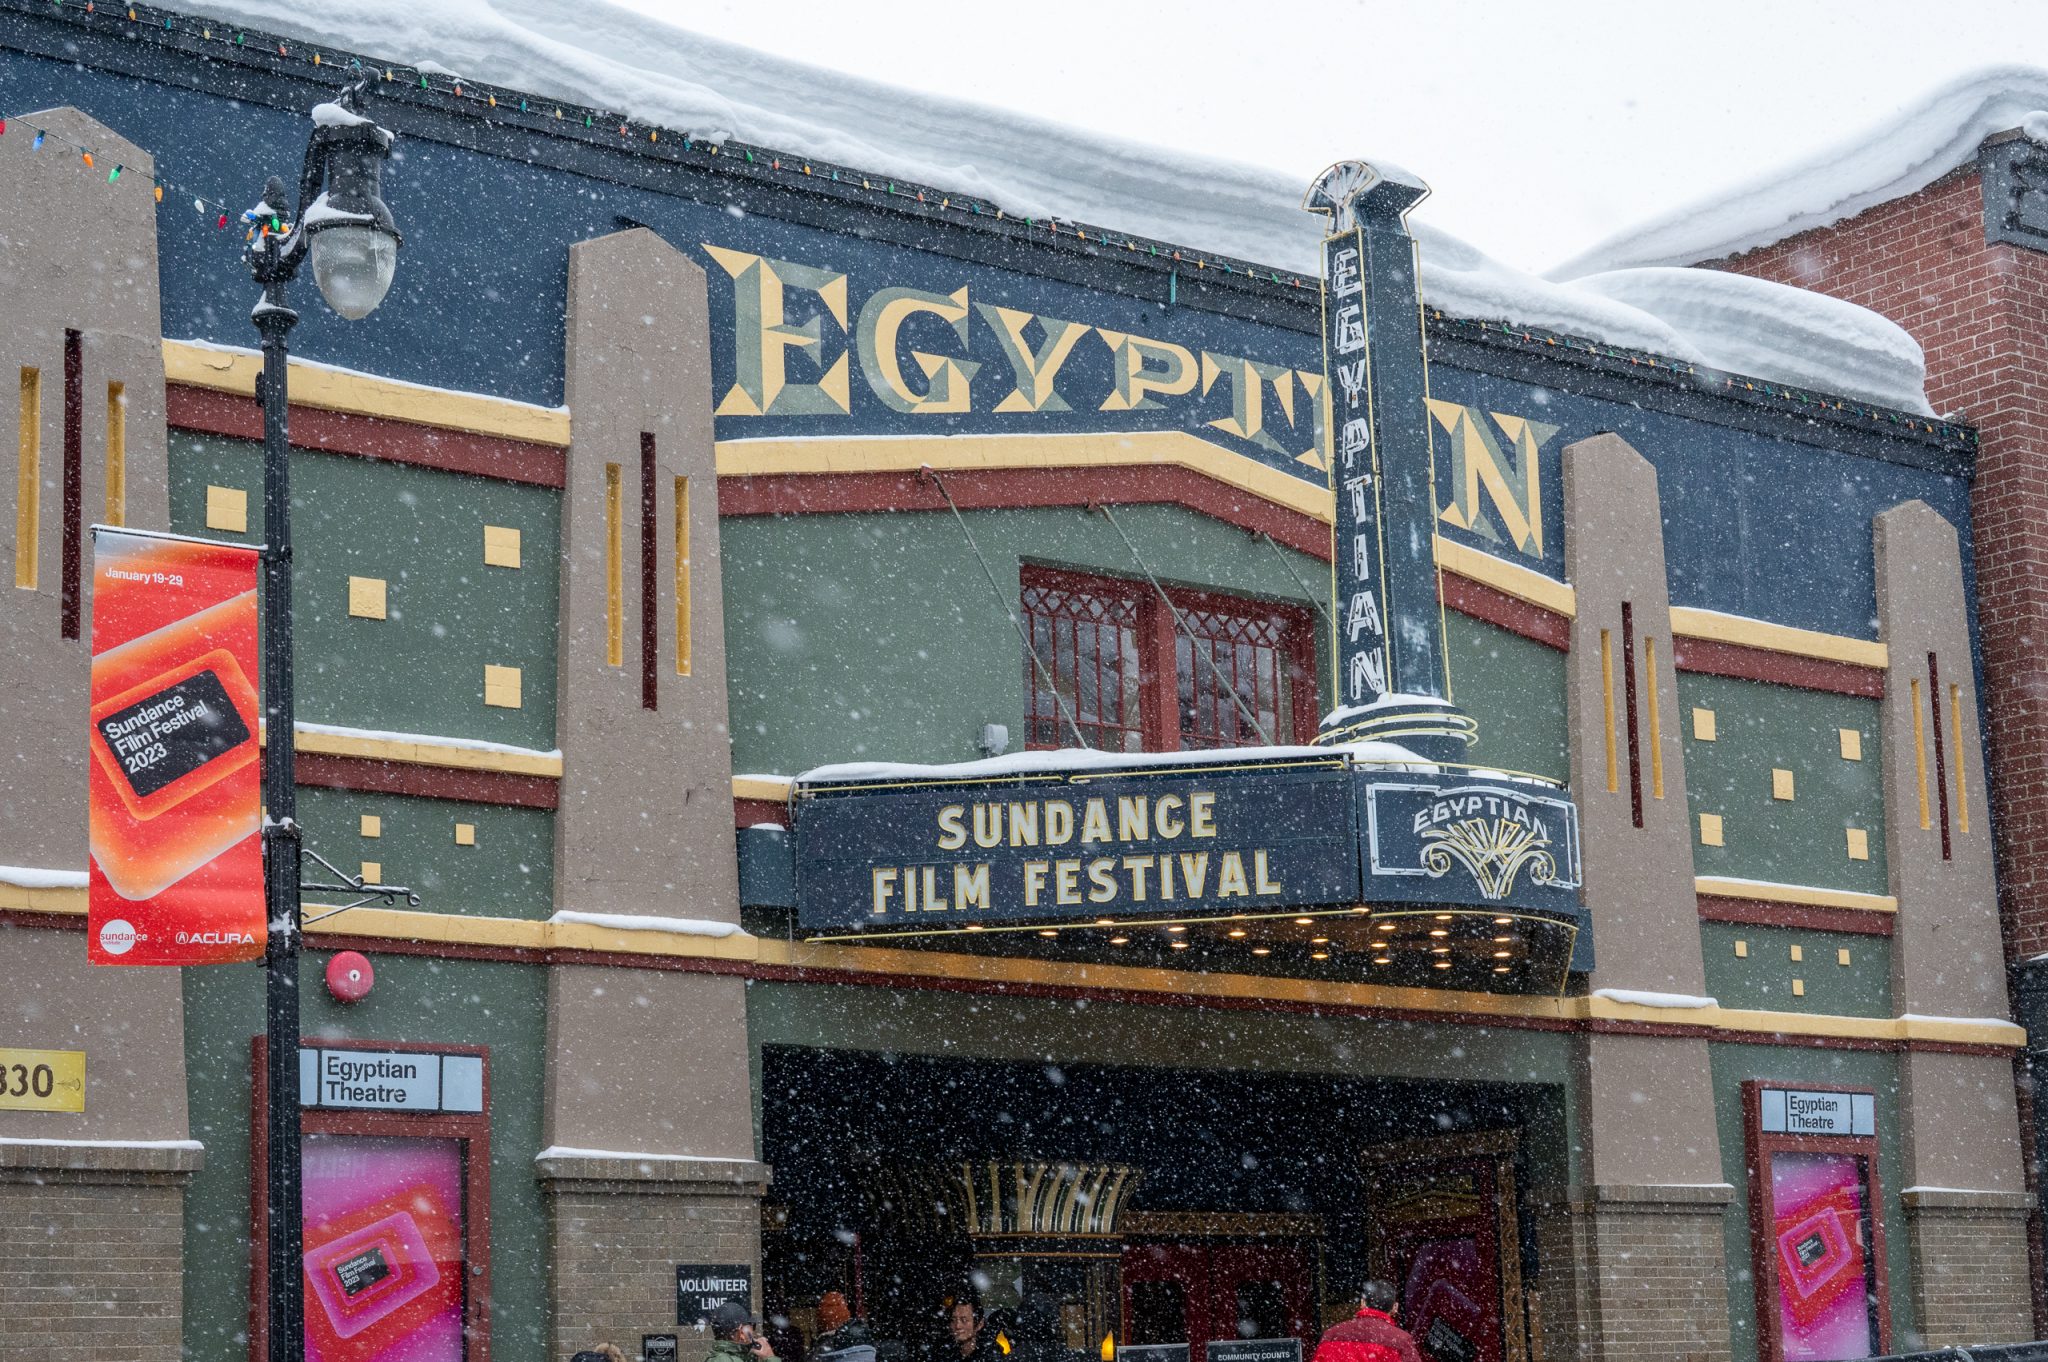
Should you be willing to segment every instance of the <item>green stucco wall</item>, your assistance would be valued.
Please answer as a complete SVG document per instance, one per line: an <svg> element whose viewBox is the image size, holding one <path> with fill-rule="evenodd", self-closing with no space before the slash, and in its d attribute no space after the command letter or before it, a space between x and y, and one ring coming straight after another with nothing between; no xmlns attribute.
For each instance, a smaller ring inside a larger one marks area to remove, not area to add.
<svg viewBox="0 0 2048 1362"><path fill-rule="evenodd" d="M313 952L302 961L302 1030L309 1045L321 1038L482 1045L490 1047L491 1134L492 1355L501 1362L547 1362L544 1331L546 1228L533 1158L540 1148L546 983L544 968L384 954L375 957L376 984L369 998L348 1007L335 1002L324 986L326 952ZM185 1205L185 1351L193 1359L246 1357L250 1267L252 1059L251 1038L263 1030L263 972L254 964L185 970L186 1045L192 1137L205 1144L206 1164L190 1183Z"/></svg>
<svg viewBox="0 0 2048 1362"><path fill-rule="evenodd" d="M1697 873L1883 894L1887 891L1877 700L1681 671L1677 686ZM1721 816L1723 846L1703 845L1700 839L1700 814ZM1716 736L1710 741L1695 736L1695 709L1712 709ZM1867 832L1868 859L1851 859L1846 834L1853 827ZM1792 771L1794 799L1774 798L1773 770ZM1848 760L1842 755L1841 729L1860 733L1861 760Z"/></svg>
<svg viewBox="0 0 2048 1362"><path fill-rule="evenodd" d="M1890 981L1891 944L1888 938L1870 935L1704 921L1701 928L1707 990L1725 1008L1760 1009L1823 1015L1891 1017ZM1803 983L1803 996L1793 993L1793 980ZM1737 955L1737 942L1743 946L1745 954Z"/></svg>
<svg viewBox="0 0 2048 1362"><path fill-rule="evenodd" d="M1468 751L1466 760L1489 767L1539 775L1568 783L1570 766L1565 698L1566 653L1482 621L1448 610L1445 623L1454 701L1478 722L1479 739Z"/></svg>
<svg viewBox="0 0 2048 1362"><path fill-rule="evenodd" d="M553 815L548 810L325 788L300 787L298 818L307 831L309 845L347 873L357 874L365 860L378 863L381 883L405 885L420 893L419 911L539 919L553 912ZM473 828L474 841L466 846L456 842L458 823ZM363 815L378 819L378 837L363 836ZM309 895L309 901L340 901L331 895Z"/></svg>
<svg viewBox="0 0 2048 1362"><path fill-rule="evenodd" d="M973 759L983 724L1006 724L1015 751L1023 742L1023 652L1008 613L1017 607L1020 564L1028 562L1142 581L1143 573L1109 521L1082 508L970 512L963 517L997 581L994 594L955 519L945 513L733 517L721 525L734 770L791 775L816 765L847 760L943 762ZM1284 549L1287 566L1260 540L1206 516L1168 506L1126 506L1114 512L1145 562L1162 582L1310 605L1294 578L1314 589L1328 578L1327 564Z"/></svg>
<svg viewBox="0 0 2048 1362"><path fill-rule="evenodd" d="M550 489L443 472L393 462L296 450L292 458L297 707L299 721L485 740L543 749L555 747L556 625L558 606L559 494ZM170 442L170 528L177 533L252 543L261 542L260 444L172 432ZM206 525L207 486L241 489L247 493L247 531L238 534ZM378 621L348 615L350 576L382 578L387 582L387 618ZM516 709L483 704L484 665L520 667L523 703ZM488 567L482 559L485 524L518 528L522 536L521 567Z"/></svg>

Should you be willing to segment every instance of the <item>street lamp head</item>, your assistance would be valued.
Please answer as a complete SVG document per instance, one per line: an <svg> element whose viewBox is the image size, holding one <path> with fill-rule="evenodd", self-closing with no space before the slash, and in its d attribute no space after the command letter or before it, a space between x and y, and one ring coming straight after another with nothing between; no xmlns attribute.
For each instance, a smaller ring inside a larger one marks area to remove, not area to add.
<svg viewBox="0 0 2048 1362"><path fill-rule="evenodd" d="M381 196L381 168L388 156L393 135L361 113L362 83L348 87L335 102L319 104L311 111L315 126L301 186L301 200L318 191L300 214L299 230L304 233L317 284L331 308L352 321L366 316L381 303L393 280L401 238L390 211Z"/></svg>

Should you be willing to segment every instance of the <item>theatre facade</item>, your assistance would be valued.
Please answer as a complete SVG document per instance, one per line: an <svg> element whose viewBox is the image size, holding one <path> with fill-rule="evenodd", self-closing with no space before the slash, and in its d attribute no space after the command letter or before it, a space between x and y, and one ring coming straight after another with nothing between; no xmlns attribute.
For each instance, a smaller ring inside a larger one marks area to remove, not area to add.
<svg viewBox="0 0 2048 1362"><path fill-rule="evenodd" d="M1428 305L1406 221L1421 183L1353 161L1302 187L1317 276L1057 218L1018 218L977 197L468 81L186 13L0 0L2 409L0 546L16 582L0 606L0 1234L0 1336L62 1358L262 1355L262 1111L280 1099L304 1109L309 1353L321 1358L552 1359L607 1339L650 1359L695 1348L706 1307L742 1295L803 1348L831 1291L914 1357L948 1298L971 1294L1010 1341L1128 1362L1272 1362L1348 1313L1368 1272L1399 1284L1407 1322L1436 1362L1844 1356L2034 1336L2031 1234L1977 695L1969 427ZM351 875L416 888L419 906L338 908L310 895L301 1092L265 1091L258 968L88 966L84 878L90 524L260 543L259 416L238 203L301 154L312 108L355 80L398 141L385 190L406 237L392 296L361 323L305 302L291 371L300 810L310 847ZM319 1250L380 1232L375 1270Z"/></svg>

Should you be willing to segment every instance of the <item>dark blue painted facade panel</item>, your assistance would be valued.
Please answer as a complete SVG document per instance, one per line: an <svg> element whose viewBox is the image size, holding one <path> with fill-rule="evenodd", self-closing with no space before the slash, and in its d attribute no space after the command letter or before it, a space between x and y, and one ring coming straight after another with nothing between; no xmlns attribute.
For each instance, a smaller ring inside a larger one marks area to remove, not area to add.
<svg viewBox="0 0 2048 1362"><path fill-rule="evenodd" d="M568 246L643 223L706 267L711 292L717 433L721 439L969 434L1013 436L1177 431L1309 481L1324 482L1328 447L1319 338L1306 332L880 242L858 206L843 209L843 230L824 230L746 210L747 183L679 175L672 195L401 134L386 190L408 239L390 299L367 323L346 323L306 296L293 346L299 356L410 381L551 405L561 402ZM1757 429L1675 413L1669 392L1643 404L1575 391L1585 372L1560 361L1548 386L1438 362L1430 371L1440 533L1558 579L1563 575L1560 449L1603 430L1621 434L1659 469L1673 602L1857 637L1875 636L1870 516L1909 498L1925 499L1960 529L1969 561L1968 484L1963 475L1869 457L1827 423L1755 412ZM308 126L302 114L0 50L4 113L71 103L153 151L165 178L234 205L251 198L265 173L295 173ZM169 337L253 345L238 230L218 230L171 192L159 213L164 330ZM731 204L680 198L686 184L733 196ZM403 134L412 108L379 105Z"/></svg>

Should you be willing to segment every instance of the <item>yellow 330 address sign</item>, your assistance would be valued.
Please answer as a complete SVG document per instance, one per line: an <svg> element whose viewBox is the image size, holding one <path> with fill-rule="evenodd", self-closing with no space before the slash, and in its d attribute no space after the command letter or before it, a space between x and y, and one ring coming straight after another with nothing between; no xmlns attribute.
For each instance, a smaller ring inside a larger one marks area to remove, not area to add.
<svg viewBox="0 0 2048 1362"><path fill-rule="evenodd" d="M0 1048L0 1110L20 1110L84 1112L86 1052Z"/></svg>

